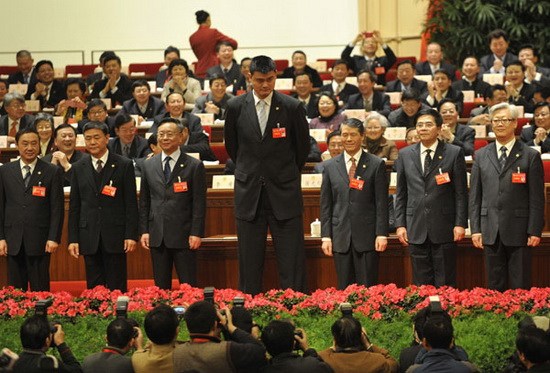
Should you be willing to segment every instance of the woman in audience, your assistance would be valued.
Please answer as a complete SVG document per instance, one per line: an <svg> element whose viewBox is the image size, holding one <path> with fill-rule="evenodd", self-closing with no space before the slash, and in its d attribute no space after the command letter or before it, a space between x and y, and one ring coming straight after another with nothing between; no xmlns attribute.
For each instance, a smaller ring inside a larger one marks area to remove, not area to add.
<svg viewBox="0 0 550 373"><path fill-rule="evenodd" d="M189 70L187 62L182 59L175 59L170 64L168 70L168 80L164 86L161 98L164 101L169 94L174 92L182 94L186 103L185 110L191 111L194 107L196 99L201 96L201 86L199 81L189 76Z"/></svg>
<svg viewBox="0 0 550 373"><path fill-rule="evenodd" d="M38 113L35 118L33 123L33 127L38 133L40 141L40 150L39 157L42 158L47 154L52 153L55 147L54 143L53 134L54 124L52 115L45 113Z"/></svg>
<svg viewBox="0 0 550 373"><path fill-rule="evenodd" d="M339 129L341 124L346 118L346 116L338 112L338 102L335 96L333 96L329 91L324 91L319 94L317 105L320 116L311 120L309 127L312 129L327 129L328 133Z"/></svg>
<svg viewBox="0 0 550 373"><path fill-rule="evenodd" d="M70 124L80 122L83 118L83 113L86 108L86 105L84 95L86 91L86 85L83 80L76 78L68 78L65 83L65 90L67 99L60 101L57 107L56 114L58 116L63 116L63 123L68 123Z"/></svg>
<svg viewBox="0 0 550 373"><path fill-rule="evenodd" d="M224 115L228 100L234 96L226 92L227 87L227 83L224 76L215 74L209 77L210 91L206 96L202 96L197 99L192 113L210 113L214 114L214 119L222 119Z"/></svg>
<svg viewBox="0 0 550 373"><path fill-rule="evenodd" d="M392 161L396 160L398 156L398 150L395 143L391 140L386 139L383 135L388 125L388 119L382 115L372 111L365 120L365 137L363 143L363 148L367 150L370 153L379 157Z"/></svg>

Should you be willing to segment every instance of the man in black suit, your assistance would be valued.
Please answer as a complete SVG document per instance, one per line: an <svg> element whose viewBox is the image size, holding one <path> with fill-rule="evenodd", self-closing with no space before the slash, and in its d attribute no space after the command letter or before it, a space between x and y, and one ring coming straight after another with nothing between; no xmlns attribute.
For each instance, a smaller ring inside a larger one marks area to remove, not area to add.
<svg viewBox="0 0 550 373"><path fill-rule="evenodd" d="M48 60L41 60L35 65L36 76L37 80L34 85L30 85L26 95L26 99L31 100L38 100L40 103L40 108L55 108L60 101L66 97L64 87L62 82L54 79L54 72L53 63Z"/></svg>
<svg viewBox="0 0 550 373"><path fill-rule="evenodd" d="M96 82L89 98L99 98L103 99L107 98L111 99L112 106L121 105L126 101L132 98L132 81L125 74L121 74L121 60L116 54L107 54L103 60L103 66L106 77Z"/></svg>
<svg viewBox="0 0 550 373"><path fill-rule="evenodd" d="M187 153L198 153L201 161L217 161L217 158L211 148L208 136L203 132L190 132L188 126L188 121L183 117L180 121L182 125L183 129L182 134L182 143L181 148L182 152Z"/></svg>
<svg viewBox="0 0 550 373"><path fill-rule="evenodd" d="M474 56L469 56L464 59L462 67L462 79L453 82L452 85L453 90L460 91L474 91L475 98L484 98L488 97L491 86L482 80L479 76L480 69L478 59Z"/></svg>
<svg viewBox="0 0 550 373"><path fill-rule="evenodd" d="M8 256L8 285L27 291L29 283L31 291L49 291L50 287L49 267L50 261L50 254L55 252L60 242L64 211L64 200L62 182L62 172L56 167L37 158L40 149L38 133L34 129L28 128L17 132L16 141L21 159L0 167L0 256Z"/></svg>
<svg viewBox="0 0 550 373"><path fill-rule="evenodd" d="M115 121L115 129L116 137L109 139L108 148L110 152L120 155L133 160L137 158L142 158L147 156L151 152L149 148L147 140L143 137L138 135L135 121L131 116L125 113L123 113L116 116Z"/></svg>
<svg viewBox="0 0 550 373"><path fill-rule="evenodd" d="M69 124L64 123L55 128L53 136L54 138L54 143L57 150L52 153L48 154L41 159L44 161L56 165L64 171L64 186L70 186L72 175L72 165L88 155L76 149L76 131L74 127Z"/></svg>
<svg viewBox="0 0 550 373"><path fill-rule="evenodd" d="M307 123L303 107L297 100L275 91L276 69L274 61L266 56L258 56L253 59L250 69L253 91L230 100L227 107L224 131L226 148L232 160L236 162L235 179L235 212L239 242L239 289L254 295L261 291L267 229L269 227L274 242L279 271L280 288L292 288L299 291L305 291L305 261L302 213L303 207L301 188L301 170L305 163L310 147Z"/></svg>
<svg viewBox="0 0 550 373"><path fill-rule="evenodd" d="M68 228L69 234L69 254L77 259L83 254L85 260L87 287L92 288L101 284L112 290L118 289L125 293L127 286L127 277L126 254L134 250L138 236L138 214L135 177L132 161L108 151L109 132L107 126L100 122L88 122L83 129L87 152L92 156L84 158L72 166L73 174L71 185Z"/></svg>
<svg viewBox="0 0 550 373"><path fill-rule="evenodd" d="M496 140L476 152L470 180L470 220L473 244L477 248L484 250L485 264L488 288L501 291L518 288L529 289L531 285L531 248L539 246L544 222L544 173L540 154L516 139L514 133L517 126L517 108L507 103L502 103L492 107L489 114Z"/></svg>
<svg viewBox="0 0 550 373"><path fill-rule="evenodd" d="M550 136L547 135L550 130L550 105L547 101L536 104L534 111L535 124L527 127L524 126L521 133L520 140L528 146L541 146L541 153L546 153L550 152Z"/></svg>
<svg viewBox="0 0 550 373"><path fill-rule="evenodd" d="M347 60L341 59L335 61L332 69L331 74L333 78L332 82L321 87L320 91L325 91L329 92L337 98L339 108L342 108L347 101L350 95L354 94L359 93L359 89L353 84L346 83L346 79L349 74L349 65Z"/></svg>
<svg viewBox="0 0 550 373"><path fill-rule="evenodd" d="M27 84L32 87L36 82L36 72L33 65L34 61L31 54L28 50L19 50L16 55L16 59L18 71L12 74L8 78L8 84L15 84L19 83L23 84Z"/></svg>
<svg viewBox="0 0 550 373"><path fill-rule="evenodd" d="M165 114L165 105L163 101L158 98L151 95L149 83L145 80L137 80L132 85L132 92L133 98L124 102L118 115L122 113L139 116L138 125L144 120L153 120L154 116Z"/></svg>
<svg viewBox="0 0 550 373"><path fill-rule="evenodd" d="M543 83L550 83L550 68L542 67L538 65L539 59L539 52L537 48L532 45L527 44L521 47L518 54L518 58L525 68L525 78L526 82L531 84L536 82Z"/></svg>
<svg viewBox="0 0 550 373"><path fill-rule="evenodd" d="M88 86L89 92L90 93L92 92L94 87L95 83L103 79L107 78L106 72L105 70L104 61L105 57L109 56L110 55L115 55L114 51L103 51L99 58L99 62L98 67L94 70L96 70L101 67L101 71L95 72L91 74L86 77L86 85Z"/></svg>
<svg viewBox="0 0 550 373"><path fill-rule="evenodd" d="M464 151L464 156L472 156L474 152L475 130L467 125L459 124L458 121L459 117L458 106L453 100L448 99L444 99L439 103L438 110L443 119L442 127L440 133L439 139L445 142L461 147Z"/></svg>
<svg viewBox="0 0 550 373"><path fill-rule="evenodd" d="M309 74L311 78L314 88L320 88L323 84L323 83L318 72L307 64L307 57L305 53L301 50L295 50L292 55L292 65L283 70L283 73L281 74L281 78L290 78L294 79L297 75L304 72Z"/></svg>
<svg viewBox="0 0 550 373"><path fill-rule="evenodd" d="M424 102L431 107L436 108L438 107L440 101L446 98L453 100L457 105L460 114L462 112L464 97L463 93L452 88L452 82L451 77L446 70L439 69L434 73L433 80L428 83L428 92L426 92L421 96Z"/></svg>
<svg viewBox="0 0 550 373"><path fill-rule="evenodd" d="M388 82L386 86L386 92L403 92L408 89L413 88L419 91L421 95L427 92L427 83L418 79L414 78L414 68L413 64L411 60L404 60L397 65L397 79L392 81Z"/></svg>
<svg viewBox="0 0 550 373"><path fill-rule="evenodd" d="M159 123L166 118L172 118L180 120L184 117L187 121L190 132L201 132L203 131L200 118L193 114L184 111L186 103L184 98L181 93L173 92L166 97L166 111L164 114L160 114L154 117L154 122L150 129L146 132L151 133L156 133Z"/></svg>
<svg viewBox="0 0 550 373"><path fill-rule="evenodd" d="M4 97L4 107L8 113L0 118L0 135L8 135L8 144L15 143L15 137L17 132L31 126L34 121L34 116L25 113L25 98L18 93L12 92L14 93L7 93Z"/></svg>
<svg viewBox="0 0 550 373"><path fill-rule="evenodd" d="M157 134L162 153L144 161L141 176L140 203L140 221L141 243L144 248L151 250L155 285L163 289L171 289L172 268L175 264L179 282L196 286L196 250L200 247L201 238L204 234L206 207L206 179L204 167L201 162L185 154L180 147L183 143L185 129L181 122L168 117L160 122Z"/></svg>
<svg viewBox="0 0 550 373"><path fill-rule="evenodd" d="M230 87L235 84L240 80L241 76L240 67L234 59L234 50L233 46L230 42L226 41L220 41L216 46L216 51L220 64L209 68L207 72L206 80L215 75L225 77L227 83Z"/></svg>
<svg viewBox="0 0 550 373"><path fill-rule="evenodd" d="M421 109L429 109L429 106L423 103L420 97L420 92L414 88L410 88L402 92L401 99L401 107L391 112L388 117L391 127L400 127L415 128L415 119L417 112Z"/></svg>
<svg viewBox="0 0 550 373"><path fill-rule="evenodd" d="M368 113L375 111L387 117L391 113L391 108L389 96L383 93L374 90L375 81L376 77L372 71L364 70L357 73L357 81L359 93L349 96L345 109L364 109Z"/></svg>
<svg viewBox="0 0 550 373"><path fill-rule="evenodd" d="M509 44L509 38L506 32L501 29L495 29L488 34L487 38L489 43L489 47L492 53L484 56L480 59L481 69L480 73L499 73L504 75L505 69L509 64L509 63L518 59L518 57L507 51Z"/></svg>
<svg viewBox="0 0 550 373"><path fill-rule="evenodd" d="M378 284L378 273L379 253L386 250L388 230L388 184L384 160L361 149L364 133L363 123L356 119L349 119L343 122L340 129L345 151L340 155L324 162L323 179L321 190L321 223L322 249L325 255L334 257L339 289L344 289L349 285L355 283L367 286L372 286Z"/></svg>
<svg viewBox="0 0 550 373"><path fill-rule="evenodd" d="M500 103L508 101L508 98L506 88L504 85L494 84L496 85L491 86L488 92L488 96L486 98L487 105L485 106L475 108L471 111L469 120L467 125L483 125L487 126L488 132L490 131L489 109L493 106Z"/></svg>
<svg viewBox="0 0 550 373"><path fill-rule="evenodd" d="M456 76L455 77L456 68L452 65L443 61L443 54L442 49L440 44L435 42L431 42L427 47L426 55L427 59L426 61L417 63L415 67L416 73L418 75L430 75L434 76L435 72L441 69L447 71L451 77L451 80L454 80Z"/></svg>
<svg viewBox="0 0 550 373"><path fill-rule="evenodd" d="M304 107L306 111L306 116L309 118L314 118L319 116L318 103L318 97L313 94L314 90L311 76L304 72L303 73L297 74L294 79L295 92L292 96L300 101Z"/></svg>
<svg viewBox="0 0 550 373"><path fill-rule="evenodd" d="M466 167L462 148L437 140L443 121L441 116L435 109L419 110L416 119L416 129L421 142L401 149L396 163L397 175L397 186L395 212L397 235L402 245L409 246L413 273L413 281L415 285L456 286L456 242L463 239L467 225L467 212L468 200L466 176Z"/></svg>

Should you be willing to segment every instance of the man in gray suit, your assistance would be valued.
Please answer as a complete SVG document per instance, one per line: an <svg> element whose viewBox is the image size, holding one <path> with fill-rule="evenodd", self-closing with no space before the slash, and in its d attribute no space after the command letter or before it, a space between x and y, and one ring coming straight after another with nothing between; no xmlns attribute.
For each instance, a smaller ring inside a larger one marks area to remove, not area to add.
<svg viewBox="0 0 550 373"><path fill-rule="evenodd" d="M362 150L361 145L364 133L363 123L356 119L348 119L341 124L341 134L345 151L324 163L323 178L321 190L321 219L322 249L325 255L334 257L338 281L338 288L343 289L353 283L369 286L377 285L379 253L385 251L387 246L388 224L388 185L384 160Z"/></svg>
<svg viewBox="0 0 550 373"><path fill-rule="evenodd" d="M437 140L443 121L441 116L435 109L419 110L415 121L420 143L402 149L396 162L397 176L397 186L395 214L398 239L405 246L409 246L413 272L413 281L415 285L456 286L456 242L464 238L467 221L467 207L468 201L466 175L466 168L463 148Z"/></svg>
<svg viewBox="0 0 550 373"><path fill-rule="evenodd" d="M157 135L162 152L144 161L141 172L140 215L141 245L147 249L151 249L151 253L155 285L163 289L171 289L172 267L175 266L180 283L188 283L196 287L196 251L200 246L205 227L206 197L206 179L204 166L200 161L185 154L181 149L184 127L178 119L166 118L159 123Z"/></svg>
<svg viewBox="0 0 550 373"><path fill-rule="evenodd" d="M537 247L540 243L544 220L544 174L540 154L515 138L514 132L517 125L518 114L516 107L507 103L501 103L492 107L489 113L496 141L476 152L470 183L470 219L473 245L477 248L484 250L488 288L503 291L509 288L518 288L529 289L531 280L531 247Z"/></svg>
<svg viewBox="0 0 550 373"><path fill-rule="evenodd" d="M462 124L458 124L459 114L459 108L455 101L445 98L438 104L438 110L443 119L443 124L440 133L440 140L461 147L464 151L464 155L469 156L473 155L474 151L475 133L474 129Z"/></svg>

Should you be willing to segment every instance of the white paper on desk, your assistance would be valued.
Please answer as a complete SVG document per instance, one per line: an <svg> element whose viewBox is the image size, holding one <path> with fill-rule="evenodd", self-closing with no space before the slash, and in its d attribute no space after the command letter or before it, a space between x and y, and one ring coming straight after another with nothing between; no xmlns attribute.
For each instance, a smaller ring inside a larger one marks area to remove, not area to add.
<svg viewBox="0 0 550 373"><path fill-rule="evenodd" d="M462 91L464 98L463 102L469 102L467 103L474 102L475 96L475 91L471 90L465 90L463 91Z"/></svg>
<svg viewBox="0 0 550 373"><path fill-rule="evenodd" d="M25 100L25 110L28 112L39 112L40 110L40 101L38 100Z"/></svg>
<svg viewBox="0 0 550 373"><path fill-rule="evenodd" d="M483 74L483 81L491 85L499 84L502 85L504 81L504 76L501 74L497 73L495 74Z"/></svg>
<svg viewBox="0 0 550 373"><path fill-rule="evenodd" d="M473 161L473 157L470 155L464 157L466 162Z"/></svg>
<svg viewBox="0 0 550 373"><path fill-rule="evenodd" d="M12 93L18 93L24 96L27 93L28 89L28 84L17 83L15 84L10 84L9 87L9 92Z"/></svg>
<svg viewBox="0 0 550 373"><path fill-rule="evenodd" d="M234 182L235 178L234 175L213 175L212 186L213 189L234 189Z"/></svg>
<svg viewBox="0 0 550 373"><path fill-rule="evenodd" d="M198 153L185 153L189 156L194 158L198 160L200 160L200 154Z"/></svg>
<svg viewBox="0 0 550 373"><path fill-rule="evenodd" d="M139 122L139 115L135 114L131 114L130 117L133 118L135 125L137 126Z"/></svg>
<svg viewBox="0 0 550 373"><path fill-rule="evenodd" d="M82 78L82 73L69 73L68 75L67 73L67 78Z"/></svg>
<svg viewBox="0 0 550 373"><path fill-rule="evenodd" d="M7 80L9 78L9 74L0 74L0 79L5 80Z"/></svg>
<svg viewBox="0 0 550 373"><path fill-rule="evenodd" d="M8 148L7 136L0 136L0 148Z"/></svg>
<svg viewBox="0 0 550 373"><path fill-rule="evenodd" d="M62 124L64 119L63 116L53 116L54 126L54 128L56 128L61 124Z"/></svg>
<svg viewBox="0 0 550 373"><path fill-rule="evenodd" d="M550 160L550 153L545 153L541 154L541 159L544 160Z"/></svg>
<svg viewBox="0 0 550 373"><path fill-rule="evenodd" d="M364 121L366 116L366 111L363 109L346 109L348 110L344 110L343 114L348 118L354 118Z"/></svg>
<svg viewBox="0 0 550 373"><path fill-rule="evenodd" d="M141 77L145 76L145 72L133 72L129 75L132 77Z"/></svg>
<svg viewBox="0 0 550 373"><path fill-rule="evenodd" d="M310 188L320 188L322 183L322 174L302 174L301 177L301 187L305 189Z"/></svg>
<svg viewBox="0 0 550 373"><path fill-rule="evenodd" d="M101 100L106 106L107 110L111 110L112 106L112 102L110 98L101 98Z"/></svg>
<svg viewBox="0 0 550 373"><path fill-rule="evenodd" d="M202 125L212 126L214 122L214 114L212 113L197 113L193 115L195 115L200 118L201 122L201 126Z"/></svg>
<svg viewBox="0 0 550 373"><path fill-rule="evenodd" d="M223 127L225 123L225 120L216 119L214 122L214 125L217 126Z"/></svg>
<svg viewBox="0 0 550 373"><path fill-rule="evenodd" d="M326 141L327 133L326 129L309 129L309 133L311 137L312 137L318 142L324 142Z"/></svg>
<svg viewBox="0 0 550 373"><path fill-rule="evenodd" d="M157 88L156 83L156 81L148 81L148 82L150 89L151 92L155 92Z"/></svg>
<svg viewBox="0 0 550 373"><path fill-rule="evenodd" d="M483 138L487 137L487 129L485 125L471 125L469 126L475 130L475 138Z"/></svg>
<svg viewBox="0 0 550 373"><path fill-rule="evenodd" d="M213 161L209 161L206 160L202 161L205 166L216 166L220 164L219 160Z"/></svg>
<svg viewBox="0 0 550 373"><path fill-rule="evenodd" d="M56 79L60 79L64 78L65 73L65 69L64 67L60 67L58 68L54 68L54 78Z"/></svg>
<svg viewBox="0 0 550 373"><path fill-rule="evenodd" d="M389 186L392 187L396 187L397 185L397 172L391 172L390 175L390 181Z"/></svg>
<svg viewBox="0 0 550 373"><path fill-rule="evenodd" d="M385 138L391 140L403 140L406 138L406 134L407 128L405 127L388 127L385 129L384 136Z"/></svg>
<svg viewBox="0 0 550 373"><path fill-rule="evenodd" d="M541 153L541 146L529 146L532 148L538 151L540 155ZM542 160L542 156L541 154L541 158Z"/></svg>
<svg viewBox="0 0 550 373"><path fill-rule="evenodd" d="M293 79L289 78L278 78L280 79L276 79L275 86L275 90L292 90L293 88Z"/></svg>
<svg viewBox="0 0 550 373"><path fill-rule="evenodd" d="M210 88L210 86L209 79L205 79L203 84L204 89L202 91L203 93L207 93L211 91Z"/></svg>
<svg viewBox="0 0 550 373"><path fill-rule="evenodd" d="M521 106L516 106L516 108L518 112L518 118L523 118L524 116L524 106L519 105Z"/></svg>
<svg viewBox="0 0 550 373"><path fill-rule="evenodd" d="M346 83L351 84L357 86L357 77L353 76L349 77L348 77L345 79Z"/></svg>
<svg viewBox="0 0 550 373"><path fill-rule="evenodd" d="M402 92L385 92L387 93L384 93L388 95L390 99L390 103L394 105L398 105L402 102L401 101Z"/></svg>
<svg viewBox="0 0 550 373"><path fill-rule="evenodd" d="M142 121L138 128L144 128L148 129L151 128L154 123L154 121L150 120L148 121Z"/></svg>
<svg viewBox="0 0 550 373"><path fill-rule="evenodd" d="M85 143L84 136L83 134L78 134L76 140L76 147L85 147Z"/></svg>
<svg viewBox="0 0 550 373"><path fill-rule="evenodd" d="M310 65L311 67L319 72L324 72L328 71L327 68L327 61L313 61L315 62L310 62Z"/></svg>
<svg viewBox="0 0 550 373"><path fill-rule="evenodd" d="M418 80L424 81L424 82L428 83L432 81L433 79L432 75L415 75L414 77Z"/></svg>

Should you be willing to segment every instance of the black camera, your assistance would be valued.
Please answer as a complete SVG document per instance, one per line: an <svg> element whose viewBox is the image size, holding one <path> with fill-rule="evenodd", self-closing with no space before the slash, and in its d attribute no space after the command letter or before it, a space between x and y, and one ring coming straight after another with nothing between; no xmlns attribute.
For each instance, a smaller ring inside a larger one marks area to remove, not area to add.
<svg viewBox="0 0 550 373"><path fill-rule="evenodd" d="M214 304L214 292L215 288L213 287L205 287L203 291L204 296L204 300L212 304Z"/></svg>
<svg viewBox="0 0 550 373"><path fill-rule="evenodd" d="M47 299L38 300L35 304L35 315L39 316L47 320L48 309L53 303L53 298L49 298ZM50 333L54 334L55 332L56 334L57 328L56 323L50 322L49 321L50 329Z"/></svg>
<svg viewBox="0 0 550 373"><path fill-rule="evenodd" d="M174 306L173 309L177 316L180 321L183 319L186 309L184 306Z"/></svg>
<svg viewBox="0 0 550 373"><path fill-rule="evenodd" d="M442 308L440 299L438 295L433 295L435 296L429 296L430 306L430 312L431 316L444 314L444 310Z"/></svg>
<svg viewBox="0 0 550 373"><path fill-rule="evenodd" d="M296 336L302 339L303 338L303 334L302 330L297 330L297 328L294 332L294 336ZM300 344L295 338L294 343L294 350L298 351L301 350Z"/></svg>
<svg viewBox="0 0 550 373"><path fill-rule="evenodd" d="M342 317L353 317L353 309L350 303L346 302L340 304L339 308L342 313Z"/></svg>
<svg viewBox="0 0 550 373"><path fill-rule="evenodd" d="M119 318L124 318L126 319L128 315L128 309L129 297L127 296L120 296L117 298L116 305L116 317Z"/></svg>
<svg viewBox="0 0 550 373"><path fill-rule="evenodd" d="M232 302L234 307L244 307L244 303L245 303L244 297L234 297L233 302Z"/></svg>

